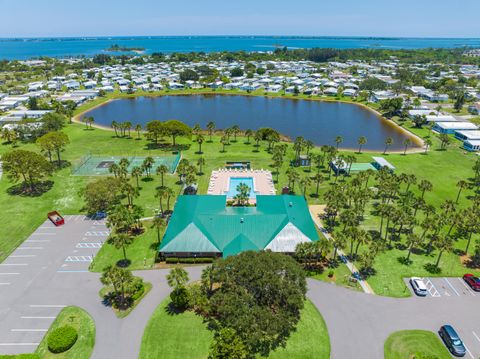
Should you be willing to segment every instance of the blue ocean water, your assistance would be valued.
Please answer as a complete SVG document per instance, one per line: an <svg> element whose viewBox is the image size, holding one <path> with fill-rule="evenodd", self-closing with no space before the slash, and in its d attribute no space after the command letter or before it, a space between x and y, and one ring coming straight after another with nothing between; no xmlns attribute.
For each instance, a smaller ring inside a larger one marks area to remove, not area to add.
<svg viewBox="0 0 480 359"><path fill-rule="evenodd" d="M206 52L243 50L248 51L270 51L276 48L285 46L291 49L298 48L311 48L315 47L344 49L351 48L417 49L428 48L480 47L480 38L400 38L368 37L312 37L290 36L156 36L154 37L106 37L84 38L36 38L14 39L0 38L0 59L16 59L23 60L42 56L55 57L78 56L92 56L106 51L104 50L114 44L126 47L141 47L146 49L146 53L159 52L163 53L201 51Z"/></svg>

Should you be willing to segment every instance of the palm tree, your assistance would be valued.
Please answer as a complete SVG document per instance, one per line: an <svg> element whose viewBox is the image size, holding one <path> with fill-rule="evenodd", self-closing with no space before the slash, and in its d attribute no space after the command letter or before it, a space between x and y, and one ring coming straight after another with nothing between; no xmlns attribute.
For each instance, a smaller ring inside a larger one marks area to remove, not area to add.
<svg viewBox="0 0 480 359"><path fill-rule="evenodd" d="M188 283L189 279L188 273L183 268L175 267L177 268L172 268L167 276L167 281L168 285L172 288L176 288L185 286Z"/></svg>
<svg viewBox="0 0 480 359"><path fill-rule="evenodd" d="M234 137L234 142L237 142L237 136L241 131L239 126L238 125L234 125L231 127L231 131Z"/></svg>
<svg viewBox="0 0 480 359"><path fill-rule="evenodd" d="M250 136L251 138L254 134L254 131L250 129L248 129L245 131L245 135L247 138L246 144L250 144Z"/></svg>
<svg viewBox="0 0 480 359"><path fill-rule="evenodd" d="M455 203L459 204L458 203L460 197L461 191L467 188L468 188L468 182L464 181L465 180L460 180L456 185L459 189L457 193L457 195Z"/></svg>
<svg viewBox="0 0 480 359"><path fill-rule="evenodd" d="M336 146L337 152L339 147L339 146L343 141L343 137L341 136L336 136L335 140Z"/></svg>
<svg viewBox="0 0 480 359"><path fill-rule="evenodd" d="M138 189L139 187L139 178L142 174L143 173L142 169L138 166L136 166L132 168L131 175L136 178L136 183Z"/></svg>
<svg viewBox="0 0 480 359"><path fill-rule="evenodd" d="M128 121L127 120L124 124L124 127L127 131L128 129L128 136L130 139L131 135L132 122Z"/></svg>
<svg viewBox="0 0 480 359"><path fill-rule="evenodd" d="M214 122L212 121L211 121L207 123L207 127L206 125L209 135L209 142L212 142L212 136L215 130L215 126L216 127Z"/></svg>
<svg viewBox="0 0 480 359"><path fill-rule="evenodd" d="M306 176L308 177L302 177L304 178L300 179L300 185L301 185L304 198L306 198L306 192L307 188L311 185L311 181L310 177Z"/></svg>
<svg viewBox="0 0 480 359"><path fill-rule="evenodd" d="M355 257L357 257L360 245L364 245L370 242L370 238L368 234L365 230L361 229L357 232L356 241Z"/></svg>
<svg viewBox="0 0 480 359"><path fill-rule="evenodd" d="M307 140L304 145L305 147L307 157L308 156L310 155L310 151L314 148L314 144L311 140Z"/></svg>
<svg viewBox="0 0 480 359"><path fill-rule="evenodd" d="M365 136L361 136L360 138L359 136L357 143L358 141L359 148L358 153L361 153L362 149L362 146L366 144L367 142L367 138Z"/></svg>
<svg viewBox="0 0 480 359"><path fill-rule="evenodd" d="M411 143L411 141L408 137L407 139L405 139L403 143L404 145L404 151L403 155L406 155L406 152L408 147Z"/></svg>
<svg viewBox="0 0 480 359"><path fill-rule="evenodd" d="M166 222L165 219L160 216L155 216L153 219L151 227L152 228L156 229L157 235L157 245L161 245L160 229L165 226Z"/></svg>
<svg viewBox="0 0 480 359"><path fill-rule="evenodd" d="M198 154L202 154L203 153L202 150L202 145L204 141L205 140L203 135L199 133L198 135L197 133L196 142L198 143L199 147Z"/></svg>
<svg viewBox="0 0 480 359"><path fill-rule="evenodd" d="M422 194L421 193L421 197L423 200L426 191L431 191L433 187L432 183L427 180L421 180L418 186L418 187Z"/></svg>
<svg viewBox="0 0 480 359"><path fill-rule="evenodd" d="M222 145L222 151L220 152L225 153L226 151L225 152L225 147L228 143L228 140L226 136L227 135L225 135L221 137L220 142Z"/></svg>
<svg viewBox="0 0 480 359"><path fill-rule="evenodd" d="M161 176L161 187L164 187L164 175L168 173L169 172L169 168L165 165L161 164L163 165L158 166L156 170L156 174Z"/></svg>
<svg viewBox="0 0 480 359"><path fill-rule="evenodd" d="M167 208L167 212L170 212L170 201L175 195L175 191L172 189L168 187L167 187L165 191L165 195L167 203L166 204Z"/></svg>
<svg viewBox="0 0 480 359"><path fill-rule="evenodd" d="M295 183L299 178L300 177L297 171L293 168L289 168L286 173L287 174L288 182L288 186L291 192L294 192L294 189Z"/></svg>
<svg viewBox="0 0 480 359"><path fill-rule="evenodd" d="M388 147L390 147L393 143L393 139L391 137L387 137L385 141L385 150L384 148L383 154L386 154Z"/></svg>
<svg viewBox="0 0 480 359"><path fill-rule="evenodd" d="M439 250L439 254L436 262L434 266L438 268L440 263L441 257L444 252L450 252L453 248L452 239L448 236L441 236L435 245L438 250Z"/></svg>
<svg viewBox="0 0 480 359"><path fill-rule="evenodd" d="M433 143L430 138L425 138L427 139L424 139L425 148L425 152L424 152L426 155L429 149L432 145Z"/></svg>
<svg viewBox="0 0 480 359"><path fill-rule="evenodd" d="M198 174L201 175L203 174L203 169L201 168L205 165L206 161L204 157L199 157L197 161L197 165L199 169Z"/></svg>
<svg viewBox="0 0 480 359"><path fill-rule="evenodd" d="M135 127L135 131L137 132L137 139L140 140L140 134L142 130L142 126L139 124L138 123Z"/></svg>
<svg viewBox="0 0 480 359"><path fill-rule="evenodd" d="M303 137L301 136L297 136L294 141L293 148L295 152L295 160L297 161L303 148L305 144L305 141Z"/></svg>
<svg viewBox="0 0 480 359"><path fill-rule="evenodd" d="M166 189L167 188L162 187L158 188L155 194L155 197L159 199L159 204L160 212L163 216L164 211L163 208L163 199L166 198L167 192L166 193Z"/></svg>
<svg viewBox="0 0 480 359"><path fill-rule="evenodd" d="M344 232L340 231L341 232L336 233L334 237L332 237L333 241L334 251L332 258L334 260L336 260L338 250L340 249L341 250L345 248L347 244L347 238Z"/></svg>
<svg viewBox="0 0 480 359"><path fill-rule="evenodd" d="M133 241L133 237L130 234L126 233L116 233L112 235L108 238L108 243L114 245L116 249L122 249L124 258L124 264L128 263L128 260L126 254L126 247L130 245Z"/></svg>
<svg viewBox="0 0 480 359"><path fill-rule="evenodd" d="M418 246L421 242L421 239L416 234L412 233L407 237L407 243L408 253L406 258L406 262L408 263L410 259L411 253L414 247Z"/></svg>
<svg viewBox="0 0 480 359"><path fill-rule="evenodd" d="M313 176L313 180L316 184L316 190L315 195L317 199L319 196L319 188L321 181L322 183L323 177L320 173L318 173Z"/></svg>
<svg viewBox="0 0 480 359"><path fill-rule="evenodd" d="M118 131L117 133L118 127L118 123L116 121L112 121L111 123L111 127L114 129L116 137L118 137Z"/></svg>
<svg viewBox="0 0 480 359"><path fill-rule="evenodd" d="M144 159L142 166L144 169L147 175L147 177L150 177L150 172L154 164L155 160L150 156L149 156Z"/></svg>
<svg viewBox="0 0 480 359"><path fill-rule="evenodd" d="M192 131L192 132L194 135L198 135L199 134L201 130L201 126L197 123L193 126Z"/></svg>

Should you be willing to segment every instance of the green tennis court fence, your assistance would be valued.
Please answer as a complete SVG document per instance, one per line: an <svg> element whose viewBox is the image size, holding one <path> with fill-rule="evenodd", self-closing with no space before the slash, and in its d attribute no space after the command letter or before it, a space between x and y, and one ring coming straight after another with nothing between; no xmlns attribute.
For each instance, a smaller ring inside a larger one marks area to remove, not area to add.
<svg viewBox="0 0 480 359"><path fill-rule="evenodd" d="M106 155L94 155L89 152L72 165L72 175L81 176L94 176L109 175L110 173L109 169L113 163L119 164L120 160L124 158L128 160L130 163L128 167L128 171L131 172L134 167L142 167L143 161L148 157L152 157L154 161L152 172L154 173L157 167L164 165L168 167L170 173L174 173L181 158L181 152L173 155L113 155L112 156Z"/></svg>

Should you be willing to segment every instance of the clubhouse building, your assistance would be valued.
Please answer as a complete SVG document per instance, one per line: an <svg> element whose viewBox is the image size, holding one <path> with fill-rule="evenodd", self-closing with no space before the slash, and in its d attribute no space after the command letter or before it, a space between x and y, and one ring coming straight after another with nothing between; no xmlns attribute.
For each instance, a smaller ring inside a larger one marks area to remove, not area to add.
<svg viewBox="0 0 480 359"><path fill-rule="evenodd" d="M291 253L295 252L296 245L303 242L318 241L318 235L306 202L302 196L286 195L256 195L256 206L238 207L227 206L227 195L197 195L191 196L185 195L178 198L171 218L159 249L162 256L167 257L226 257L250 250L270 250L276 252Z"/></svg>

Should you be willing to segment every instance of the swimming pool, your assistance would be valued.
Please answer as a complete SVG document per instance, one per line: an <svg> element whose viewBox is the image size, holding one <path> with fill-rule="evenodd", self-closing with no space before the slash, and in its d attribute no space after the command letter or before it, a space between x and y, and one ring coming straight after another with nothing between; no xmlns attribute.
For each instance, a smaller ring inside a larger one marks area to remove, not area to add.
<svg viewBox="0 0 480 359"><path fill-rule="evenodd" d="M236 196L238 192L237 190L237 186L242 183L247 185L250 189L249 198L251 199L256 198L256 195L254 191L254 182L252 177L230 177L229 182L229 189L227 193L226 191L226 196L230 199L235 197Z"/></svg>

